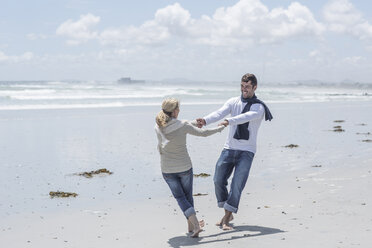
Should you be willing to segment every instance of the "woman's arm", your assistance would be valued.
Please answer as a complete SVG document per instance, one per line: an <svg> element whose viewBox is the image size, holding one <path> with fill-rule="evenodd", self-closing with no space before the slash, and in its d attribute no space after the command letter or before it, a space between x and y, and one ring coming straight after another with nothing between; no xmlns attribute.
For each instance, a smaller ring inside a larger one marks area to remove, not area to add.
<svg viewBox="0 0 372 248"><path fill-rule="evenodd" d="M186 123L185 127L187 133L195 136L199 136L206 137L222 131L225 127L224 125L212 128L199 128L195 126L190 123Z"/></svg>
<svg viewBox="0 0 372 248"><path fill-rule="evenodd" d="M155 127L156 136L157 134L158 143L157 148L160 154L162 154L162 138L161 134L160 134L158 129L156 128Z"/></svg>

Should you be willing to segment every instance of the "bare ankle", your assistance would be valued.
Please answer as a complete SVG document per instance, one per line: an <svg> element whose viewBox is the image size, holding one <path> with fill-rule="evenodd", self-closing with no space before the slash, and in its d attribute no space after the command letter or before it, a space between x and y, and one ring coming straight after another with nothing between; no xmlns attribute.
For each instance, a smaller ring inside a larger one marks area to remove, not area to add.
<svg viewBox="0 0 372 248"><path fill-rule="evenodd" d="M225 231L229 230L233 230L233 228L229 223L225 223L223 224L222 225L222 230L226 230Z"/></svg>

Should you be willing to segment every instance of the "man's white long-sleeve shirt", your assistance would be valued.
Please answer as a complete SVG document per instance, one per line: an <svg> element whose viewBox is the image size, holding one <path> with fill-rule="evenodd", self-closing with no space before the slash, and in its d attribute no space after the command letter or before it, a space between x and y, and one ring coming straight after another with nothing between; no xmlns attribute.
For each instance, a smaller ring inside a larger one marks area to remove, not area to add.
<svg viewBox="0 0 372 248"><path fill-rule="evenodd" d="M228 120L229 124L229 133L226 141L223 148L229 149L247 151L251 152L256 153L257 133L265 113L265 110L262 104L253 104L248 112L242 113L243 109L247 103L242 102L240 96L238 97L230 98L221 108L216 111L211 113L203 118L207 125L214 122L224 119ZM237 125L241 124L249 122L248 131L249 129L249 139L247 140L240 139L240 140L233 138L237 128ZM230 117L226 118L225 117L230 114Z"/></svg>

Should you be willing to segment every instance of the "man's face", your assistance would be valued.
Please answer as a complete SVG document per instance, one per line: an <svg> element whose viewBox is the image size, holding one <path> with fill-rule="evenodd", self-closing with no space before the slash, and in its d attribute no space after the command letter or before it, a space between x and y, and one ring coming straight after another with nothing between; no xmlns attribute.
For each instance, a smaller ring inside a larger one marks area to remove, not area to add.
<svg viewBox="0 0 372 248"><path fill-rule="evenodd" d="M241 91L244 99L245 98L249 98L253 97L254 94L257 87L257 86L252 87L251 81L247 81L249 82L241 82Z"/></svg>

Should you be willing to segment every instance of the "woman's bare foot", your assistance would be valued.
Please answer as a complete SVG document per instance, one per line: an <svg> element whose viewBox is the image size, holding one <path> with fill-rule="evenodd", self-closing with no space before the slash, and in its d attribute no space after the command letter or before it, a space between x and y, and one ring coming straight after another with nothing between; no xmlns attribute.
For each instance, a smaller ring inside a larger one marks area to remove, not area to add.
<svg viewBox="0 0 372 248"><path fill-rule="evenodd" d="M190 220L186 221L188 222L188 232L191 233L193 232L193 229L194 227Z"/></svg>
<svg viewBox="0 0 372 248"><path fill-rule="evenodd" d="M198 219L197 219L195 214L193 215L191 215L188 219L193 226L192 235L191 233L190 237L195 238L199 237L199 233L202 231L201 227L201 223L204 227L204 221L199 222Z"/></svg>
<svg viewBox="0 0 372 248"><path fill-rule="evenodd" d="M190 237L195 238L199 237L199 233L202 231L204 231L199 227L194 230L193 231L193 232L190 236Z"/></svg>
<svg viewBox="0 0 372 248"><path fill-rule="evenodd" d="M188 232L191 233L193 232L194 227L192 223L191 224L190 220L188 220ZM204 220L200 220L199 223L199 225L202 229L205 225L205 224Z"/></svg>

